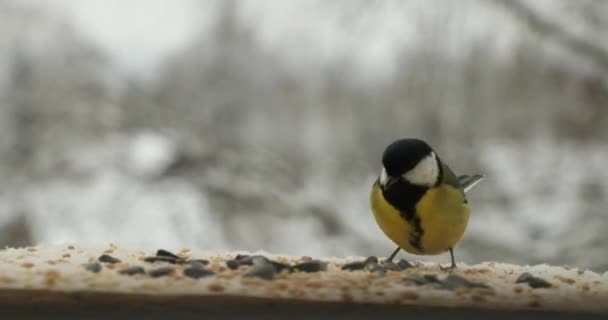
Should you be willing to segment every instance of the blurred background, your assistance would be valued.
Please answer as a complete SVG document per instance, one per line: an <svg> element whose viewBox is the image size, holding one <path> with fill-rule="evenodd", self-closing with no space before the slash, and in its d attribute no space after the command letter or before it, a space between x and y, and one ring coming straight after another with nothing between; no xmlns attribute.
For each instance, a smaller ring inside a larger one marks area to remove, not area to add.
<svg viewBox="0 0 608 320"><path fill-rule="evenodd" d="M0 246L20 246L45 242L111 243L148 248L189 246L212 250L266 250L277 253L321 256L388 255L394 247L375 224L368 203L369 188L380 171L381 151L393 140L404 137L423 137L459 173L485 172L488 178L469 194L473 210L468 231L456 251L457 259L470 264L488 260L528 264L545 263L579 265L601 271L608 269L608 169L608 2L591 0L517 1L323 1L65 0L0 0ZM406 257L448 262L448 254L435 257Z"/></svg>

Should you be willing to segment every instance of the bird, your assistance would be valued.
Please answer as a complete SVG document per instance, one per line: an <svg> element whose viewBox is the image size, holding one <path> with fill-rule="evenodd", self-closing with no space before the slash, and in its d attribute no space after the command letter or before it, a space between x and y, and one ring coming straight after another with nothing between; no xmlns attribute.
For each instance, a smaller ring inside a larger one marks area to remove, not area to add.
<svg viewBox="0 0 608 320"><path fill-rule="evenodd" d="M451 258L451 267L441 269L455 269L454 247L461 239L468 224L470 209L465 193L482 180L486 176L481 174L456 176L450 168L426 142L419 139L409 138L396 140L386 147L382 155L382 171L373 184L370 195L371 208L377 224L387 237L398 246L386 261L392 261L400 250L417 255L436 255L449 251Z"/></svg>

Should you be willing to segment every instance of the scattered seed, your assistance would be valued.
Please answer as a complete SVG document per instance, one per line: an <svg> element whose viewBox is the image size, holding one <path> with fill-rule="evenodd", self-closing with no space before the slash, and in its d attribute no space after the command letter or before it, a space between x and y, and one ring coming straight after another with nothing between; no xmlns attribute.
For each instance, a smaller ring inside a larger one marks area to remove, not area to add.
<svg viewBox="0 0 608 320"><path fill-rule="evenodd" d="M405 270L409 268L414 267L408 261L404 259L400 259L397 263L397 265L402 269L400 270Z"/></svg>
<svg viewBox="0 0 608 320"><path fill-rule="evenodd" d="M284 263L275 261L270 260L272 261L270 261L275 268L277 272L277 273L282 271L284 270L288 270L292 267L290 266L292 265Z"/></svg>
<svg viewBox="0 0 608 320"><path fill-rule="evenodd" d="M112 264L121 262L121 260L107 254L102 254L98 259L99 262L110 263Z"/></svg>
<svg viewBox="0 0 608 320"><path fill-rule="evenodd" d="M372 272L383 273L387 271L401 271L413 266L406 261L407 260L401 259L396 265L394 262L386 260L379 262L377 257L372 256L363 261L355 261L348 263L344 264L340 269L345 270L352 271L366 269Z"/></svg>
<svg viewBox="0 0 608 320"><path fill-rule="evenodd" d="M275 261L272 261L266 257L261 255L255 255L251 256L247 255L237 255L235 259L231 259L226 261L226 265L232 270L236 269L240 266L254 265L256 260L263 261L263 263L271 263L275 268L277 272L290 268L291 266L288 264Z"/></svg>
<svg viewBox="0 0 608 320"><path fill-rule="evenodd" d="M173 273L174 271L175 270L171 267L162 267L148 271L148 275L154 278L163 277L161 276L166 276Z"/></svg>
<svg viewBox="0 0 608 320"><path fill-rule="evenodd" d="M403 278L403 279L407 281L412 282L417 285L423 285L436 283L440 283L436 275L430 274L423 275L413 274L414 275L409 275Z"/></svg>
<svg viewBox="0 0 608 320"><path fill-rule="evenodd" d="M175 259L181 259L180 257L169 251L162 249L158 249L156 253L156 256L161 257L169 257Z"/></svg>
<svg viewBox="0 0 608 320"><path fill-rule="evenodd" d="M300 263L295 265L290 268L290 270L294 271L311 272L316 272L323 271L327 270L327 263L319 260L311 260L309 261Z"/></svg>
<svg viewBox="0 0 608 320"><path fill-rule="evenodd" d="M387 271L400 271L402 270L400 266L397 264L391 261L383 261L379 264Z"/></svg>
<svg viewBox="0 0 608 320"><path fill-rule="evenodd" d="M258 277L267 280L273 280L274 276L277 271L275 267L269 260L264 257L256 257L253 261L254 267L248 272L243 276L248 277Z"/></svg>
<svg viewBox="0 0 608 320"><path fill-rule="evenodd" d="M387 269L383 266L377 263L369 263L366 265L366 269L371 272L381 276L386 274Z"/></svg>
<svg viewBox="0 0 608 320"><path fill-rule="evenodd" d="M369 264L374 264L378 263L378 258L374 256L372 256L368 257L368 258L364 260L364 263Z"/></svg>
<svg viewBox="0 0 608 320"><path fill-rule="evenodd" d="M516 283L528 283L529 286L533 288L547 288L553 286L549 282L543 279L538 277L534 277L534 276L527 272L524 272L517 278Z"/></svg>
<svg viewBox="0 0 608 320"><path fill-rule="evenodd" d="M118 271L118 273L124 275L128 275L145 274L145 270L143 267L139 266L135 266L127 268Z"/></svg>
<svg viewBox="0 0 608 320"><path fill-rule="evenodd" d="M102 269L102 265L98 262L92 262L94 263L89 263L84 265L84 266L86 270L91 272L96 273L100 272Z"/></svg>
<svg viewBox="0 0 608 320"><path fill-rule="evenodd" d="M164 256L152 256L148 257L145 257L143 261L151 263L158 262L167 262L173 264L182 264L186 263L186 260L180 258L176 259L172 257Z"/></svg>
<svg viewBox="0 0 608 320"><path fill-rule="evenodd" d="M473 282L463 277L453 274L448 275L441 283L444 288L449 290L453 290L461 288L490 288L486 285L481 283Z"/></svg>
<svg viewBox="0 0 608 320"><path fill-rule="evenodd" d="M365 268L367 264L366 263L365 261L355 261L344 264L341 268L342 270L346 270L350 271L361 270Z"/></svg>
<svg viewBox="0 0 608 320"><path fill-rule="evenodd" d="M227 260L226 263L227 267L233 270L237 269L240 265L239 261L234 259L230 259L232 260Z"/></svg>
<svg viewBox="0 0 608 320"><path fill-rule="evenodd" d="M187 268L183 270L183 274L188 277L192 278L197 279L213 275L216 274L212 271L204 268L192 267L191 268Z"/></svg>
<svg viewBox="0 0 608 320"><path fill-rule="evenodd" d="M193 260L194 261L189 261L191 268L198 269L204 269L206 264L203 263L199 261ZM207 263L208 265L208 262Z"/></svg>
<svg viewBox="0 0 608 320"><path fill-rule="evenodd" d="M188 260L187 263L191 264L191 265L196 263L201 264L205 266L209 264L210 263L209 260L203 259L190 259L192 260Z"/></svg>
<svg viewBox="0 0 608 320"><path fill-rule="evenodd" d="M237 256L237 260L241 266L246 265L253 265L254 258L255 259L264 259L269 260L265 257L260 255L255 255L251 256Z"/></svg>

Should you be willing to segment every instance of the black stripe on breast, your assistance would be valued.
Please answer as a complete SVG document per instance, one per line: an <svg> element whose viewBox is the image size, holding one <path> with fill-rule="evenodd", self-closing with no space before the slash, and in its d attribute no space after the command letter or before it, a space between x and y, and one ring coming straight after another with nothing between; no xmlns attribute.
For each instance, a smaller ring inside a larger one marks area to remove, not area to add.
<svg viewBox="0 0 608 320"><path fill-rule="evenodd" d="M420 218L416 213L413 218L410 222L414 229L413 232L410 233L409 242L413 247L421 251L423 251L422 244L422 239L424 232L424 231L421 224Z"/></svg>
<svg viewBox="0 0 608 320"><path fill-rule="evenodd" d="M423 196L427 192L428 188L423 186L414 185L402 179L401 180L391 185L391 187L383 191L384 198L394 207L399 211L402 217L412 225L413 229L409 236L409 243L415 248L422 251L422 237L424 233L421 223L420 218L416 212L416 205Z"/></svg>

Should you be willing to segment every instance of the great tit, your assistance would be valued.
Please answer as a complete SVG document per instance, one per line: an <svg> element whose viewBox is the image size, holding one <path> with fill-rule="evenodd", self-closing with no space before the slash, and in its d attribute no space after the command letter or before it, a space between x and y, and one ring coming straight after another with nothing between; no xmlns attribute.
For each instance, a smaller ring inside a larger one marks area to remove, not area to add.
<svg viewBox="0 0 608 320"><path fill-rule="evenodd" d="M484 175L458 176L443 162L435 151L424 141L417 139L401 139L390 144L385 150L382 156L383 167L379 176L374 183L370 195L371 206L376 222L387 237L398 245L397 249L389 256L388 261L392 260L401 249L413 254L424 255L434 255L449 251L451 256L451 268L456 268L453 249L463 235L468 223L470 209L465 193L484 178Z"/></svg>

